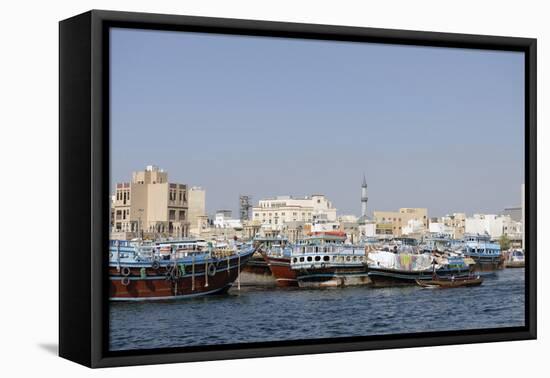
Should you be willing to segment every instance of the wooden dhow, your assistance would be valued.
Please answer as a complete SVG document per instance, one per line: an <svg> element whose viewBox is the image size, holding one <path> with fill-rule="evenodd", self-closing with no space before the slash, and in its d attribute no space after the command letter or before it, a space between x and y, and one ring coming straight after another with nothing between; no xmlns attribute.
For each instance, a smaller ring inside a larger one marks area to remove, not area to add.
<svg viewBox="0 0 550 378"><path fill-rule="evenodd" d="M491 242L488 234L483 235L481 234L466 234L464 237L464 245L461 251L462 255L470 258L475 261L474 270L480 272L490 272L504 268L504 257L501 253L500 244Z"/></svg>
<svg viewBox="0 0 550 378"><path fill-rule="evenodd" d="M298 286L297 273L295 270L291 269L291 262L292 248L286 238L278 237L273 238L261 238L256 239L256 242L261 243L260 251L264 260L268 266L276 282L276 285L280 287L293 287Z"/></svg>
<svg viewBox="0 0 550 378"><path fill-rule="evenodd" d="M370 283L367 271L367 257L363 246L345 245L346 233L336 231L315 233L299 241L294 247L291 257L291 269L296 272L299 287L335 287L365 285Z"/></svg>
<svg viewBox="0 0 550 378"><path fill-rule="evenodd" d="M201 240L182 240L158 243L119 241L111 241L109 263L109 299L115 301L134 301L174 299L189 298L211 294L225 293L238 278L242 268L256 251L251 245L244 245L239 248L228 244L220 244L214 245Z"/></svg>
<svg viewBox="0 0 550 378"><path fill-rule="evenodd" d="M373 286L378 287L407 286L416 285L418 281L429 281L433 279L434 275L441 277L449 277L453 275L459 276L469 274L471 270L470 266L475 262L458 256L435 256L430 253L423 253L419 254L411 253L398 253L383 251L377 251L368 254L368 274Z"/></svg>
<svg viewBox="0 0 550 378"><path fill-rule="evenodd" d="M474 276L470 275L462 276L455 276L453 275L449 277L439 277L435 276L430 280L416 280L417 285L427 288L454 288L463 287L478 286L483 283L483 279L480 275Z"/></svg>
<svg viewBox="0 0 550 378"><path fill-rule="evenodd" d="M504 256L504 267L507 268L521 268L525 267L525 253L521 250L512 250L507 252Z"/></svg>

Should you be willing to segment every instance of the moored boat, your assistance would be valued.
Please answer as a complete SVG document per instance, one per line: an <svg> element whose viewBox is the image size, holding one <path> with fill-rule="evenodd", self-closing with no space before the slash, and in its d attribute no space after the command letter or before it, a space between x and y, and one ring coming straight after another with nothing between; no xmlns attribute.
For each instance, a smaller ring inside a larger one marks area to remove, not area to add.
<svg viewBox="0 0 550 378"><path fill-rule="evenodd" d="M364 247L344 244L346 237L345 233L327 232L323 233L316 233L302 240L294 247L291 258L291 269L295 271L299 287L331 287L364 285L370 283L367 272L366 257Z"/></svg>
<svg viewBox="0 0 550 378"><path fill-rule="evenodd" d="M373 286L378 287L405 286L416 285L418 281L427 281L432 280L435 274L440 277L445 277L453 275L459 276L470 273L470 264L461 257L445 256L436 256L426 253L422 254L402 253L397 253L381 251L368 253L368 274Z"/></svg>
<svg viewBox="0 0 550 378"><path fill-rule="evenodd" d="M478 286L483 283L483 278L478 275L476 276L469 275L461 276L455 276L453 275L449 277L434 277L430 280L416 280L417 285L422 287L431 288L454 288L461 287Z"/></svg>
<svg viewBox="0 0 550 378"><path fill-rule="evenodd" d="M260 250L264 259L276 281L277 286L284 287L298 286L296 271L291 269L291 259L292 249L289 245L287 239L278 237L276 238L265 238L257 241L262 243Z"/></svg>
<svg viewBox="0 0 550 378"><path fill-rule="evenodd" d="M261 248L265 248L265 240L260 238L255 238L253 243L256 247L256 251L249 260L247 264L243 268L241 274L241 284L245 286L275 286L276 282L274 277L270 269L261 252Z"/></svg>
<svg viewBox="0 0 550 378"><path fill-rule="evenodd" d="M521 268L525 267L525 253L521 250L512 250L507 252L505 256L504 267L507 268Z"/></svg>
<svg viewBox="0 0 550 378"><path fill-rule="evenodd" d="M240 248L226 244L213 245L200 240L182 240L161 243L118 241L112 241L110 246L109 275L110 282L109 293L110 300L117 301L134 301L188 298L211 294L218 294L226 292L238 277L241 270L255 251L252 246L244 246Z"/></svg>
<svg viewBox="0 0 550 378"><path fill-rule="evenodd" d="M474 271L483 272L493 271L501 269L504 267L504 259L501 253L500 245L496 243L491 243L489 235L471 234L467 234L464 238L464 245L461 251L464 256L475 260Z"/></svg>

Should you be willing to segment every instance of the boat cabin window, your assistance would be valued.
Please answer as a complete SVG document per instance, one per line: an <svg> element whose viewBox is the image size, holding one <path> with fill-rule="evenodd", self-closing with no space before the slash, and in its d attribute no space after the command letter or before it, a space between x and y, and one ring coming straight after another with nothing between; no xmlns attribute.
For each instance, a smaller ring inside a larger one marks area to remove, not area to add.
<svg viewBox="0 0 550 378"><path fill-rule="evenodd" d="M312 261L312 257L310 256L308 256L307 259L308 262L311 262Z"/></svg>
<svg viewBox="0 0 550 378"><path fill-rule="evenodd" d="M330 257L328 256L324 256L323 259L323 261L329 261L330 259Z"/></svg>
<svg viewBox="0 0 550 378"><path fill-rule="evenodd" d="M304 257L300 257L300 262L303 262L304 261Z"/></svg>
<svg viewBox="0 0 550 378"><path fill-rule="evenodd" d="M321 259L321 257L319 256L315 256L315 261L320 261Z"/></svg>

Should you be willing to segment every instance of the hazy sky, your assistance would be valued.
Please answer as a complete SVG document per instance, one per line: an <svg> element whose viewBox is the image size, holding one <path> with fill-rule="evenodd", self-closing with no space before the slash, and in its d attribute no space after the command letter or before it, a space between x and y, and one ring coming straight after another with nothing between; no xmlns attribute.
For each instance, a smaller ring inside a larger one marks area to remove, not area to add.
<svg viewBox="0 0 550 378"><path fill-rule="evenodd" d="M369 188L369 215L374 210L393 210L402 207L428 207L430 217L452 212L500 212L504 207L520 205L520 186L523 182L524 64L523 53L358 43L121 29L112 29L111 37L111 182L130 181L132 172L153 163L168 171L169 181L201 186L206 190L208 212L223 208L237 210L239 193L252 195L255 203L264 196L325 193L342 214L360 214L360 186L364 172Z"/></svg>

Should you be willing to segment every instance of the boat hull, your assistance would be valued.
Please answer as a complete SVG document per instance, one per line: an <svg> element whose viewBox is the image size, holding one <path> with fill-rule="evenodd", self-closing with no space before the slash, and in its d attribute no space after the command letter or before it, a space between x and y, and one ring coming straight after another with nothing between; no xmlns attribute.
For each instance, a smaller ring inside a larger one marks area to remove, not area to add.
<svg viewBox="0 0 550 378"><path fill-rule="evenodd" d="M483 257L468 255L464 256L471 258L475 263L473 266L473 272L488 272L503 269L504 265L504 261L501 256L489 257Z"/></svg>
<svg viewBox="0 0 550 378"><path fill-rule="evenodd" d="M416 280L416 282L419 286L429 288L452 288L465 287L478 286L483 283L483 278L479 277L464 276L462 277L456 277L453 279L445 278L447 279L436 279L421 281L423 280Z"/></svg>
<svg viewBox="0 0 550 378"><path fill-rule="evenodd" d="M433 278L433 271L408 271L378 268L369 268L368 275L374 287L412 286L417 285L417 281L431 281ZM438 270L437 275L443 277L453 275L462 275L470 273L468 269L464 268L465 269L443 270Z"/></svg>
<svg viewBox="0 0 550 378"><path fill-rule="evenodd" d="M218 259L210 260L206 263L187 265L182 269L180 264L169 262L160 263L158 267L154 267L152 263L109 265L109 298L113 301L134 301L157 300L190 298L199 296L226 293L238 277L240 271L250 258L251 253L224 259Z"/></svg>
<svg viewBox="0 0 550 378"><path fill-rule="evenodd" d="M298 270L297 277L299 287L311 288L320 287L318 288L329 287L335 287L358 286L367 285L371 283L368 273L365 266L359 266L355 267L337 268L335 267L319 268L303 270L304 269Z"/></svg>
<svg viewBox="0 0 550 378"><path fill-rule="evenodd" d="M282 287L294 287L298 286L298 282L297 278L296 271L291 269L290 264L290 257L274 257L264 254L263 257L268 265L270 270L275 278L277 286Z"/></svg>
<svg viewBox="0 0 550 378"><path fill-rule="evenodd" d="M504 266L506 267L504 268L524 268L525 266L525 261L507 261Z"/></svg>
<svg viewBox="0 0 550 378"><path fill-rule="evenodd" d="M276 286L276 281L268 265L259 252L256 252L248 262L243 268L241 274L241 285L248 286Z"/></svg>

